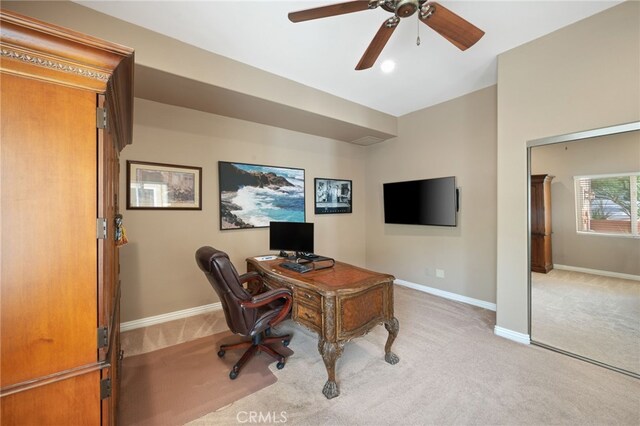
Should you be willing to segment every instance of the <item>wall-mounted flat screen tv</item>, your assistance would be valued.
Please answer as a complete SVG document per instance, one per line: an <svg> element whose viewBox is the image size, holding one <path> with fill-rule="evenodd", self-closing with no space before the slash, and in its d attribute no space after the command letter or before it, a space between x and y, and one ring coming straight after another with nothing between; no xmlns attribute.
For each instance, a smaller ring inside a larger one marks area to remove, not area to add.
<svg viewBox="0 0 640 426"><path fill-rule="evenodd" d="M455 182L455 176L438 178L389 183L383 184L384 211L385 224L403 224L445 226L456 226L456 215L458 208L458 194Z"/></svg>

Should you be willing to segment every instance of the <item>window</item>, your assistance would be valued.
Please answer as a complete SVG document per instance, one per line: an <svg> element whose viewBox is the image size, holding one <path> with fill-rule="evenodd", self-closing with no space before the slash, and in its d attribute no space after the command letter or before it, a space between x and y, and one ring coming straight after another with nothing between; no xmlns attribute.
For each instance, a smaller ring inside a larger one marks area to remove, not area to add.
<svg viewBox="0 0 640 426"><path fill-rule="evenodd" d="M582 176L574 177L576 205L577 233L589 233L640 237L640 223L639 219L640 201L640 173L590 176Z"/></svg>

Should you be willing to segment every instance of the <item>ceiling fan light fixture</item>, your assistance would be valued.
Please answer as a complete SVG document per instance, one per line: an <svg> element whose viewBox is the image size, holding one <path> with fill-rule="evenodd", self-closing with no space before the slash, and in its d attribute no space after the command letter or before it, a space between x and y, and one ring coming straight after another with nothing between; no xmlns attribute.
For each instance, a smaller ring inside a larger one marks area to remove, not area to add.
<svg viewBox="0 0 640 426"><path fill-rule="evenodd" d="M380 67L383 73L391 73L395 68L396 63L392 60L386 60L382 62Z"/></svg>

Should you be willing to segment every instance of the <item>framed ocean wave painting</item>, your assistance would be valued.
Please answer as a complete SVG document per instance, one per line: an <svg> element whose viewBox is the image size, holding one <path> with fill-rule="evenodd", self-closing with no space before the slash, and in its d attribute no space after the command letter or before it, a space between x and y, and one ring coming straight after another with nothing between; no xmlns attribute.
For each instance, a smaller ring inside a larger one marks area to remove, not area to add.
<svg viewBox="0 0 640 426"><path fill-rule="evenodd" d="M220 230L267 227L271 221L298 222L305 222L305 173L303 169L219 161Z"/></svg>

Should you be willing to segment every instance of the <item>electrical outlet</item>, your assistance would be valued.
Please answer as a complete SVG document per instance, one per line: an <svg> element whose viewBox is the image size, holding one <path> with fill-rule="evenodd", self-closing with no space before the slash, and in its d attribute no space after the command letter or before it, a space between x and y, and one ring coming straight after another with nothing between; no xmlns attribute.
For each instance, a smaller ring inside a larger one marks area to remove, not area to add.
<svg viewBox="0 0 640 426"><path fill-rule="evenodd" d="M441 269L436 269L436 277L440 278L444 278L445 276L445 271Z"/></svg>

